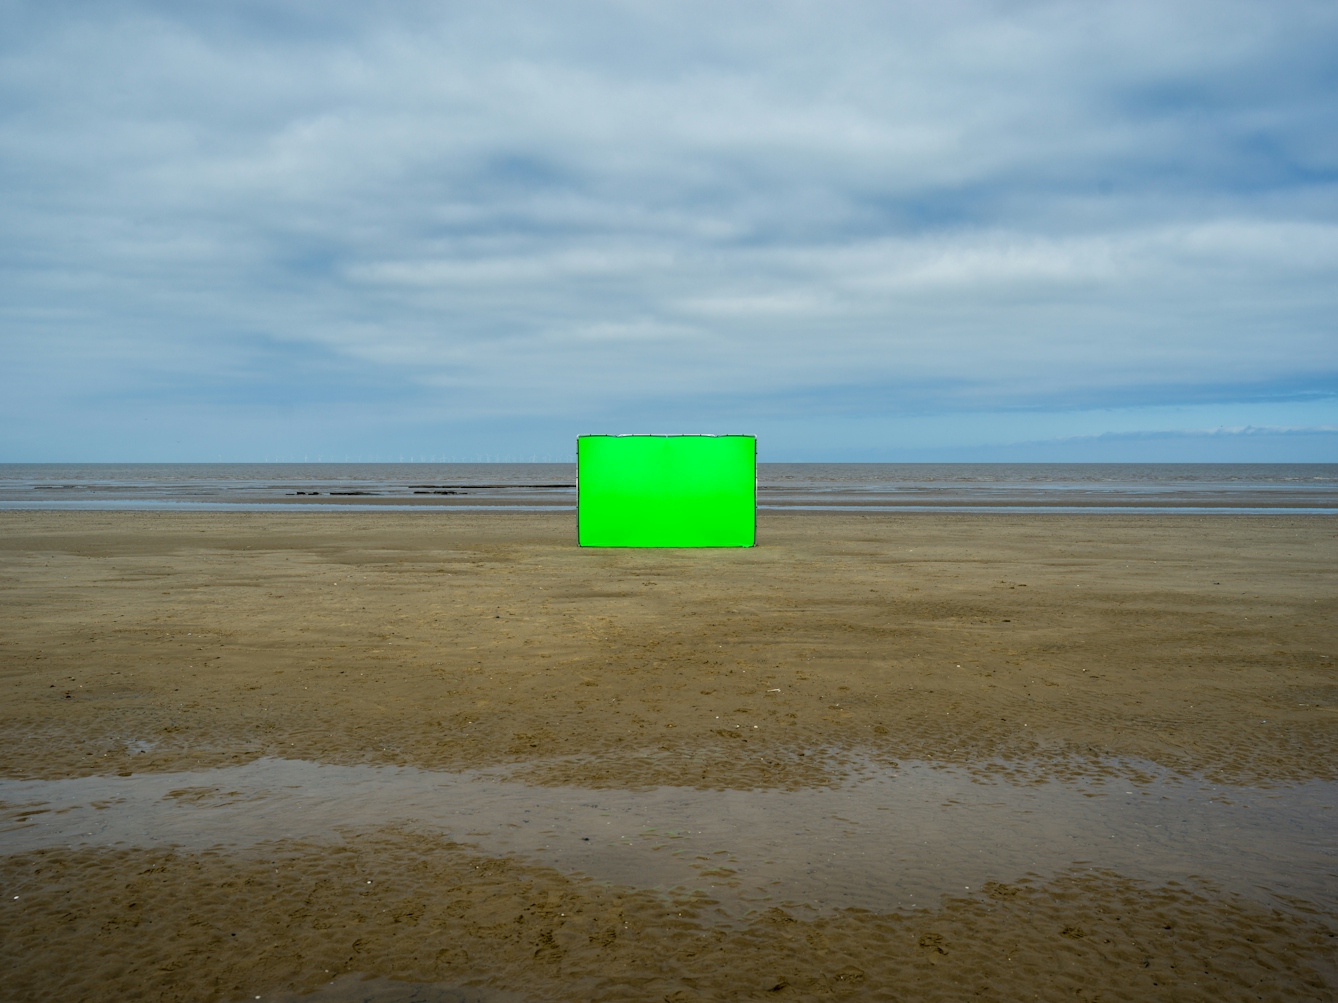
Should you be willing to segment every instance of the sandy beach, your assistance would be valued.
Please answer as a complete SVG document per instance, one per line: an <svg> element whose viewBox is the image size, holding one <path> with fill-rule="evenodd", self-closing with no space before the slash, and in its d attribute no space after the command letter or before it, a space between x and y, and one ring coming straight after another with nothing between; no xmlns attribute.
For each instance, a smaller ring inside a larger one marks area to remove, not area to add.
<svg viewBox="0 0 1338 1003"><path fill-rule="evenodd" d="M38 781L216 770L263 759L436 771L505 770L508 781L540 789L797 792L841 786L853 771L936 763L978 785L1066 785L1095 799L1153 790L1168 777L1262 793L1338 783L1338 534L1329 516L764 513L756 549L731 551L579 550L570 513L317 513L1 512L0 776ZM710 889L613 882L436 832L357 815L338 837L274 839L232 849L223 830L214 848L70 844L4 852L3 999L267 999L628 1000L753 999L1329 1000L1335 988L1335 884L1304 895L1238 890L1192 870L1158 882L1073 858L1065 867L1005 873L913 909L813 908L789 901L731 913ZM43 823L40 806L7 803L1 841Z"/></svg>

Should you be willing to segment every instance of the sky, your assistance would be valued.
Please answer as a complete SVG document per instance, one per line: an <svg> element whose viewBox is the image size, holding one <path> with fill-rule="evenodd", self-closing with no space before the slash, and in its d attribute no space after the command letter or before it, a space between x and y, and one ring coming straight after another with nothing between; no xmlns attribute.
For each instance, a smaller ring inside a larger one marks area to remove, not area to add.
<svg viewBox="0 0 1338 1003"><path fill-rule="evenodd" d="M325 0L0 3L0 462L571 459L580 432L754 432L762 460L1338 462L1338 4L1192 0L1050 2L396 2Z"/></svg>

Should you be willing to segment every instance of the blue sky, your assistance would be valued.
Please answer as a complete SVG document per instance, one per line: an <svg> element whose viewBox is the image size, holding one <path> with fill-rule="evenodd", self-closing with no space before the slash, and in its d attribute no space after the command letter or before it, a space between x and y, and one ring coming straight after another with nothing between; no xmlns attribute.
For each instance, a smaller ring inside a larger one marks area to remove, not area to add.
<svg viewBox="0 0 1338 1003"><path fill-rule="evenodd" d="M578 432L640 431L757 432L764 460L1338 460L1338 7L1331 2L905 3L344 3L340 1L0 3L0 461L570 458Z"/></svg>

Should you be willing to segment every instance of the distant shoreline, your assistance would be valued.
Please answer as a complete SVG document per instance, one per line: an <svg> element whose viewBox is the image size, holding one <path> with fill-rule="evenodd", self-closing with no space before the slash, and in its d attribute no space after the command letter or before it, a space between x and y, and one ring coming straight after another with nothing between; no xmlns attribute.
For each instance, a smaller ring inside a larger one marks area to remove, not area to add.
<svg viewBox="0 0 1338 1003"><path fill-rule="evenodd" d="M69 501L0 501L0 512L49 512L260 513L293 513L324 514L381 512L414 513L509 514L576 513L576 504L530 504L525 502L481 504L388 498L382 501L368 499L346 502L327 501L241 502L112 499ZM931 503L874 503L845 502L828 504L759 504L758 513L829 515L849 514L1078 515L1282 515L1338 516L1338 505L1318 506L1299 504L1248 505L1192 502L1158 504L1077 502L956 504L951 502Z"/></svg>
<svg viewBox="0 0 1338 1003"><path fill-rule="evenodd" d="M759 512L873 513L1159 514L1338 514L1338 464L1034 464L760 463L757 483ZM0 511L243 511L570 512L576 508L578 493L575 464L217 464L0 464Z"/></svg>

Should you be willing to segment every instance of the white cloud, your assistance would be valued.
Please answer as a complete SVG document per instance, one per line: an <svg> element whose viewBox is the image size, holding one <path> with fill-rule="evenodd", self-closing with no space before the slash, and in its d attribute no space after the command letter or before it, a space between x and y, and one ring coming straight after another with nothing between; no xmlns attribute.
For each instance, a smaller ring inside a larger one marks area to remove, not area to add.
<svg viewBox="0 0 1338 1003"><path fill-rule="evenodd" d="M98 395L137 394L144 408L163 383L211 385L220 372L250 373L255 344L287 346L291 380L304 381L303 351L414 398L421 388L453 388L439 414L552 415L671 407L676 400L791 400L801 410L841 406L853 387L895 410L1055 405L1066 400L1285 394L1334 387L1338 273L1338 104L1327 69L1338 35L1338 13L1327 4L1177 3L730 4L406 5L90 5L65 12L16 4L21 29L0 48L0 160L8 196L0 206L0 349L46 380L52 405L94 413ZM255 398L238 375L238 409Z"/></svg>

